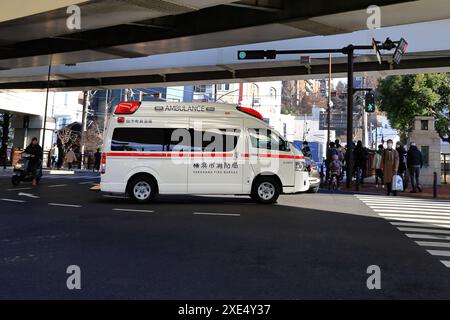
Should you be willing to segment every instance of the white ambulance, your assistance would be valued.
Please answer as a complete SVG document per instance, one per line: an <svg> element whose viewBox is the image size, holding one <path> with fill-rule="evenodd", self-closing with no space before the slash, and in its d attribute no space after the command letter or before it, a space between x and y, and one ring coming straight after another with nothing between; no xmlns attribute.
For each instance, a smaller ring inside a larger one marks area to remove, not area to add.
<svg viewBox="0 0 450 320"><path fill-rule="evenodd" d="M309 190L309 178L303 154L267 125L259 113L253 109L233 105L212 103L132 102L122 102L116 108L109 121L102 153L101 180L100 187L102 192L126 194L136 202L148 202L158 194L210 194L249 195L255 200L261 203L275 203L280 193L295 193Z"/></svg>

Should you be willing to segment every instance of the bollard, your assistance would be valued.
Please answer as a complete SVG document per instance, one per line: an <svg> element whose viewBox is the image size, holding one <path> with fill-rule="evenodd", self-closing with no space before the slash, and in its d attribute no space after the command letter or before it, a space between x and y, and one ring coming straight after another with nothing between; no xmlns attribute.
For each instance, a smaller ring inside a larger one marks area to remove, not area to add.
<svg viewBox="0 0 450 320"><path fill-rule="evenodd" d="M433 198L437 198L437 173L435 172L433 172Z"/></svg>

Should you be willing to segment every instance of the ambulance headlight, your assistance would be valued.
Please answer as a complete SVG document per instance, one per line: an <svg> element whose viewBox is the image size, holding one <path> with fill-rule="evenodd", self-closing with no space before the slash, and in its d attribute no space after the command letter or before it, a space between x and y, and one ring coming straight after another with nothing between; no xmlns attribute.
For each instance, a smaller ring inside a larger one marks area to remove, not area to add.
<svg viewBox="0 0 450 320"><path fill-rule="evenodd" d="M295 164L295 170L298 171L306 171L306 167L305 163L300 161L296 161Z"/></svg>

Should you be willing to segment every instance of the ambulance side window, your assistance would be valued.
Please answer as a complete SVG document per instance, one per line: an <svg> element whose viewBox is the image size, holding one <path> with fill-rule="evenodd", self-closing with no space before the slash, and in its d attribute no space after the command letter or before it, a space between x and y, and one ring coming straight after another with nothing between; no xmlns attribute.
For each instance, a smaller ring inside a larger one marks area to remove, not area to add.
<svg viewBox="0 0 450 320"><path fill-rule="evenodd" d="M287 142L269 129L248 129L249 133L251 144L253 148L269 150L284 151L289 151L289 148Z"/></svg>
<svg viewBox="0 0 450 320"><path fill-rule="evenodd" d="M240 129L213 129L200 131L192 129L190 129L192 136L192 141L193 151L220 152L228 152L232 151L236 148L240 135Z"/></svg>

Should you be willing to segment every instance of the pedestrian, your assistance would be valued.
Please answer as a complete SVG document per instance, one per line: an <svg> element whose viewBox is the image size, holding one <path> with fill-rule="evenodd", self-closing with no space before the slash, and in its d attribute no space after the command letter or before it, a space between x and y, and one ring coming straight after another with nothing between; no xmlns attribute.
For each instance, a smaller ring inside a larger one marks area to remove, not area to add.
<svg viewBox="0 0 450 320"><path fill-rule="evenodd" d="M56 166L59 153L59 151L56 143L54 143L54 144L50 150L51 165L51 169L55 168Z"/></svg>
<svg viewBox="0 0 450 320"><path fill-rule="evenodd" d="M331 189L333 178L336 177L337 185L337 189L339 189L340 183L340 178L342 171L342 163L340 159L339 161L339 157L337 154L333 154L332 156L332 160L330 164L330 170L331 176L329 184L329 189Z"/></svg>
<svg viewBox="0 0 450 320"><path fill-rule="evenodd" d="M382 157L384 148L382 144L380 144L377 151L375 152L373 166L375 170L376 178L375 176L376 188L378 188L381 186L384 188L384 183L382 167Z"/></svg>
<svg viewBox="0 0 450 320"><path fill-rule="evenodd" d="M3 165L3 169L5 170L7 166L8 157L7 156L7 147L6 145L2 145L0 148L0 156L1 162Z"/></svg>
<svg viewBox="0 0 450 320"><path fill-rule="evenodd" d="M101 153L99 148L98 148L94 155L94 170L98 171L100 170L101 158Z"/></svg>
<svg viewBox="0 0 450 320"><path fill-rule="evenodd" d="M384 182L387 188L387 193L388 197L392 192L395 197L398 191L392 190L393 179L394 175L396 175L398 171L399 163L399 157L397 151L393 147L393 142L390 138L387 142L387 148L383 150L382 163L381 167L383 172Z"/></svg>
<svg viewBox="0 0 450 320"><path fill-rule="evenodd" d="M398 175L402 176L403 182L403 188L405 191L406 187L406 176L407 162L406 164L407 158L407 154L406 150L403 145L399 142L397 142L396 145L396 150L399 156L399 164Z"/></svg>
<svg viewBox="0 0 450 320"><path fill-rule="evenodd" d="M411 183L412 188L411 193L416 193L417 191L422 192L422 188L421 188L419 179L420 175L420 171L423 166L423 159L421 151L419 151L415 142L411 142L410 147L407 153L407 167L409 172Z"/></svg>
<svg viewBox="0 0 450 320"><path fill-rule="evenodd" d="M309 145L307 141L304 141L302 144L302 152L305 157L312 158L311 151Z"/></svg>
<svg viewBox="0 0 450 320"><path fill-rule="evenodd" d="M69 170L73 169L72 168L72 163L76 161L77 161L76 155L75 154L71 147L65 157L65 159L67 163Z"/></svg>
<svg viewBox="0 0 450 320"><path fill-rule="evenodd" d="M38 139L35 137L33 137L30 144L27 147L24 152L30 156L28 164L28 171L32 177L33 178L32 183L33 187L37 185L37 170L40 169L39 167L42 160L43 152L42 148L41 147L38 143Z"/></svg>
<svg viewBox="0 0 450 320"><path fill-rule="evenodd" d="M367 154L367 150L363 147L362 142L363 141L359 140L354 150L354 158L356 177L358 179L357 182L363 184L366 170Z"/></svg>

